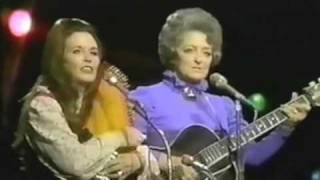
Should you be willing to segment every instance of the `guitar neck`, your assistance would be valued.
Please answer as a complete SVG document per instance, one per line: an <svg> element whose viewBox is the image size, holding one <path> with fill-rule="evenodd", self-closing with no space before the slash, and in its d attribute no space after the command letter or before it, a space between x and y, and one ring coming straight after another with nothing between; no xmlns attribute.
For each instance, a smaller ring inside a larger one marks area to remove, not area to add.
<svg viewBox="0 0 320 180"><path fill-rule="evenodd" d="M206 159L211 159L214 161L228 155L230 151L235 151L239 148L245 145L255 139L274 128L280 124L288 119L288 118L283 112L280 107L263 116L257 120L241 130L241 131L238 135L234 134L228 137L226 137L214 143L200 151L198 155L199 155ZM301 103L305 103L309 102L308 98L304 95L300 95L300 96L291 101L287 103L288 105L297 102Z"/></svg>

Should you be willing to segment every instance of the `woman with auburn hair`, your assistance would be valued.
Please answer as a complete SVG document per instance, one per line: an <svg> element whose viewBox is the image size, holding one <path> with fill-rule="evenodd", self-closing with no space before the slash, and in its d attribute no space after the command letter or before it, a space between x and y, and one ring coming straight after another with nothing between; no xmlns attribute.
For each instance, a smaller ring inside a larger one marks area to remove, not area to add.
<svg viewBox="0 0 320 180"><path fill-rule="evenodd" d="M36 170L35 178L39 179L40 169L45 170L45 177L48 172L61 179L123 179L135 174L141 179L147 179L150 170L158 171L156 164L150 168L147 159L148 148L141 146L144 136L137 130L130 126L131 122L126 96L106 80L108 69L105 63L101 62L103 54L102 45L93 26L84 20L73 18L64 18L56 21L48 34L43 54L42 65L42 73L29 93L24 99L24 103L15 140L12 147L20 147L23 143L38 160L33 159L27 168ZM118 150L128 147L133 150L123 152ZM32 164L39 161L38 165Z"/></svg>

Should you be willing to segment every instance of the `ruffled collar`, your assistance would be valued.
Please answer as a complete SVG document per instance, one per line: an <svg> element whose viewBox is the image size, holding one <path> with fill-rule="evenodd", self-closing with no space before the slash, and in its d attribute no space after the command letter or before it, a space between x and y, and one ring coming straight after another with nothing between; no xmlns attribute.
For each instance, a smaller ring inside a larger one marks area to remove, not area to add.
<svg viewBox="0 0 320 180"><path fill-rule="evenodd" d="M202 80L200 83L196 84L191 84L184 81L180 79L174 71L173 71L168 70L163 73L164 78L164 82L170 85L176 89L180 90L189 97L195 97L208 89L208 83L206 80Z"/></svg>

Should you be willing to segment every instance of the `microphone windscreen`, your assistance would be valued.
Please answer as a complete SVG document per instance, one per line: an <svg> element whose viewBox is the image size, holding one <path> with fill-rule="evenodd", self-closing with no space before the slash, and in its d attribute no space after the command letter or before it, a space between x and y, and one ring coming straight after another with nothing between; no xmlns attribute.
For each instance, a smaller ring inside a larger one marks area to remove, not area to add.
<svg viewBox="0 0 320 180"><path fill-rule="evenodd" d="M219 87L223 86L228 83L226 78L222 75L219 73L214 73L209 76L209 80L211 84L217 87Z"/></svg>

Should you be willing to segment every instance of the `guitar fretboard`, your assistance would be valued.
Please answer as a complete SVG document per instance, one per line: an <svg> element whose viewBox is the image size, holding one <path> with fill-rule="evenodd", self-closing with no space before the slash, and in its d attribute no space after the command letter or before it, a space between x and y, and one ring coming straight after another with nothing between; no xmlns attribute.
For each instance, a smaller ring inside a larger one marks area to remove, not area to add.
<svg viewBox="0 0 320 180"><path fill-rule="evenodd" d="M257 120L246 127L242 129L238 136L234 134L228 137L226 137L216 142L201 150L196 156L200 156L205 161L207 165L213 164L227 156L229 153L234 151L248 143L252 141L258 137L269 131L283 122L288 119L288 118L279 107L271 112L263 116ZM309 102L305 95L302 95L286 104L291 104L297 102L301 103L305 103Z"/></svg>

